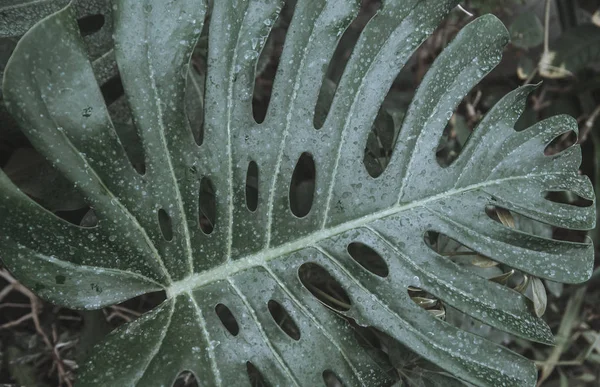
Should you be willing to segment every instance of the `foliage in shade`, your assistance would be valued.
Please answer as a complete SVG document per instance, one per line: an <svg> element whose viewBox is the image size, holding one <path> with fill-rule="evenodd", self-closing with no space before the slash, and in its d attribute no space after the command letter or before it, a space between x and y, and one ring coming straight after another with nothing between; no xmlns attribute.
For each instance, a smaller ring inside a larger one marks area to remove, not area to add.
<svg viewBox="0 0 600 387"><path fill-rule="evenodd" d="M543 56L540 65L540 71L542 76L550 78L563 78L573 76L590 65L596 64L600 55L600 27L594 24L583 24L566 31L552 44L551 50Z"/></svg>
<svg viewBox="0 0 600 387"><path fill-rule="evenodd" d="M496 261L540 278L569 283L585 281L592 273L593 245L552 240L505 226L486 215L486 206L497 206L550 225L582 231L594 227L595 206L577 207L546 200L546 191L570 191L593 201L591 182L576 173L582 156L577 145L549 157L543 151L553 139L578 127L574 119L557 115L519 133L513 129L532 86L521 87L500 100L474 131L458 158L450 166L439 166L435 153L443 130L462 98L499 62L509 33L495 16L480 17L465 27L430 67L405 116L388 165L373 179L363 163L367 138L389 86L410 56L458 1L445 0L389 0L365 28L350 59L322 127L316 131L313 118L323 78L339 37L359 10L355 0L298 0L282 56L267 116L261 124L254 122L251 102L256 62L283 4L275 0L222 0L213 3L204 91L202 136L194 136L184 110L190 55L201 32L206 8L201 0L117 0L113 5L115 56L143 152L145 171L142 175L132 165L105 105L70 6L38 22L20 41L6 69L3 86L7 106L33 145L80 191L98 216L97 226L83 227L62 221L21 193L4 173L0 173L0 245L3 261L15 276L43 298L71 308L96 309L154 291L166 290L166 302L114 332L97 347L78 376L80 385L170 385L181 372L189 369L206 385L242 385L250 364L272 385L320 385L327 374L349 385L385 385L390 379L356 341L348 318L361 326L373 326L459 378L478 385L535 385L536 369L527 359L434 317L410 299L407 287L418 287L451 306L494 327L533 341L552 343L550 328L534 314L525 296L474 274L433 251L423 237L429 231L443 234ZM290 190L297 166L313 164L315 184L307 213L292 211ZM249 210L246 181L251 161L257 166L257 197ZM377 267L354 256L358 245L378 254ZM326 294L314 284L320 277L336 284L337 300ZM277 323L274 310L294 321L284 327ZM207 210L204 186L214 194L214 205Z"/></svg>

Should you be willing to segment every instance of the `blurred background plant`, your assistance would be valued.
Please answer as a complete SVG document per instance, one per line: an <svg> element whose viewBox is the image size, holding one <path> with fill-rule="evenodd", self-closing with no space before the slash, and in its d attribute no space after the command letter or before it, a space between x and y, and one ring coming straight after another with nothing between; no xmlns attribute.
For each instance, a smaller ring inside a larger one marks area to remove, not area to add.
<svg viewBox="0 0 600 387"><path fill-rule="evenodd" d="M373 126L364 155L369 174L378 176L389 161L393 144L415 90L431 63L462 26L484 13L492 13L501 18L509 29L513 41L506 48L502 63L463 99L450 120L437 149L438 160L443 166L452 163L483 116L508 91L527 83L540 83L515 129L521 130L542 119L562 113L577 117L580 134L568 133L547 145L546 154L554 154L577 142L583 150L582 171L600 188L600 0L464 0L413 56L391 87ZM411 299L438 318L507 346L537 363L540 387L597 386L600 381L600 260L596 260L594 275L587 284L566 286L532 277L503 266L442 235L430 233L425 237L431 246L454 262L487 278L515 289L531 299L532 311L546 319L556 336L556 346L550 347L512 337L469 318L418 288L409 288ZM100 311L82 312L56 307L41 300L17 282L0 265L0 383L30 386L71 386L76 378L77 366L92 346L113 329L131 320L160 303L165 297L160 294L146 295ZM0 167L28 195L50 211L72 222L94 225L95 215L80 195L27 141L0 102ZM125 147L134 165L143 168L136 145L137 135L130 117L112 52L110 0L74 0L79 24L103 94L120 137L127 139ZM420 358L378 330L354 326L360 342L398 381L398 386L463 385L432 364ZM0 7L0 76L20 36L38 20L66 5L69 0L5 0ZM253 111L258 122L264 117L287 28L293 13L294 0L288 0L260 58L253 97ZM317 126L324 120L345 65L362 29L381 4L381 0L362 0L362 12L341 38L321 91L314 119ZM206 28L196 47L189 76L186 106L188 118L199 136L202 120L206 45ZM490 215L505 225L550 238L579 241L591 238L599 250L600 228L589 234L553 228L513 214L502 208L488 208ZM345 303L335 292L335 286L323 280L317 282L324 303ZM546 192L550 200L584 206L592 203L577 196ZM371 250L355 251L375 268L378 260ZM192 374L180 375L176 386L197 385ZM214 216L206 209L204 219L208 228ZM302 194L291 205L304 206ZM212 191L203 193L206 202L212 201ZM310 184L312 177L308 176L298 184ZM258 372L253 385L262 385ZM251 178L247 189L254 190ZM333 377L329 386L338 386Z"/></svg>

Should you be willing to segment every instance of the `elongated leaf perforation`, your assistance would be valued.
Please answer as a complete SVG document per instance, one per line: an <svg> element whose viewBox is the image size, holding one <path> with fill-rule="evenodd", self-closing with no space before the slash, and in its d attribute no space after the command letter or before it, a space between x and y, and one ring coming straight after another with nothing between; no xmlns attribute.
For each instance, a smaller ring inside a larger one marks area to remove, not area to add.
<svg viewBox="0 0 600 387"><path fill-rule="evenodd" d="M259 171L257 163L255 161L251 161L248 165L246 176L246 185L245 192L246 206L250 212L254 212L257 210L259 201Z"/></svg>
<svg viewBox="0 0 600 387"><path fill-rule="evenodd" d="M315 192L316 168L315 163L311 154L304 151L300 156L293 171L290 183L289 198L291 212L298 218L302 218L308 215L313 205Z"/></svg>
<svg viewBox="0 0 600 387"><path fill-rule="evenodd" d="M200 387L199 382L198 384L198 379L194 373L190 371L186 370L187 371L182 371L177 377L175 382L172 387L178 387L182 385L186 387Z"/></svg>
<svg viewBox="0 0 600 387"><path fill-rule="evenodd" d="M278 301L271 299L267 305L269 311L275 323L291 338L296 341L300 340L301 334L300 330L295 322L292 317Z"/></svg>
<svg viewBox="0 0 600 387"><path fill-rule="evenodd" d="M298 270L298 275L301 282L306 289L317 299L332 309L343 312L350 310L352 304L350 299L346 292L336 279L321 266L315 263L304 263Z"/></svg>
<svg viewBox="0 0 600 387"><path fill-rule="evenodd" d="M389 273L388 267L384 259L372 248L360 242L353 242L347 246L348 254L359 264L368 271L380 277L387 277Z"/></svg>
<svg viewBox="0 0 600 387"><path fill-rule="evenodd" d="M293 15L295 10L295 2L284 1L282 7L277 7L276 17L272 24L273 25L267 37L252 42L253 49L261 48L259 54L252 53L257 56L257 58L254 75L254 83L252 101L252 112L254 120L257 124L262 124L268 113L272 94L275 77L278 71L281 54L278 50L274 50L275 45L283 45L285 42L289 25L285 25L288 21L293 19Z"/></svg>
<svg viewBox="0 0 600 387"><path fill-rule="evenodd" d="M163 209L159 209L158 214L158 220L161 232L166 241L171 241L173 238L173 228L171 219L167 212Z"/></svg>
<svg viewBox="0 0 600 387"><path fill-rule="evenodd" d="M322 377L326 387L341 387L345 386L345 385L340 379L333 371L329 370L326 370L322 372Z"/></svg>
<svg viewBox="0 0 600 387"><path fill-rule="evenodd" d="M251 385L254 386L269 387L270 385L265 378L258 368L251 362L247 360L246 365L246 371Z"/></svg>
<svg viewBox="0 0 600 387"><path fill-rule="evenodd" d="M369 20L373 18L379 11L382 5L380 0L369 2L361 2L360 7L357 14L345 30L336 46L334 53L322 80L316 104L314 108L313 123L314 128L318 130L322 128L329 113L334 96L341 77L346 67L349 58L347 54L354 49L362 31L368 22L364 22L363 18Z"/></svg>
<svg viewBox="0 0 600 387"><path fill-rule="evenodd" d="M82 36L83 37L93 34L99 31L103 27L105 23L105 19L104 15L100 14L94 14L92 15L87 15L77 20L78 25Z"/></svg>
<svg viewBox="0 0 600 387"><path fill-rule="evenodd" d="M217 314L223 325L228 331L232 336L237 336L239 332L239 325L233 314L229 308L225 305L220 303L216 305L215 309L215 313Z"/></svg>
<svg viewBox="0 0 600 387"><path fill-rule="evenodd" d="M198 203L199 215L198 213L199 221L199 226L202 232L207 235L211 234L215 228L217 219L215 191L211 180L207 177L203 177L200 182L199 188Z"/></svg>
<svg viewBox="0 0 600 387"><path fill-rule="evenodd" d="M580 207L589 207L593 205L593 198L581 196L583 193L576 192L571 190L549 190L541 192L542 197L551 202Z"/></svg>

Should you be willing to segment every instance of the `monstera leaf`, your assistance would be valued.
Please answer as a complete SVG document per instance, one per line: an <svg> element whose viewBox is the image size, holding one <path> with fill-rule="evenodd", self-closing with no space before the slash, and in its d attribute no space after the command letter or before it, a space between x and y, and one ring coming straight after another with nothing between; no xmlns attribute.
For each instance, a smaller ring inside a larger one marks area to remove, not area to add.
<svg viewBox="0 0 600 387"><path fill-rule="evenodd" d="M540 278L569 283L583 282L592 273L592 245L546 239L501 224L488 215L487 206L500 207L547 224L569 229L588 229L594 226L594 207L577 207L546 200L546 192L569 191L593 200L591 183L576 172L581 159L578 145L548 157L544 148L557 136L578 128L574 118L555 116L519 133L513 129L532 87L521 87L500 100L476 129L455 162L442 168L434 154L446 124L464 95L498 63L509 35L499 20L488 15L471 22L438 57L421 84L405 116L389 162L377 179L370 176L363 162L367 138L381 104L396 74L457 1L443 0L387 0L362 33L337 88L329 113L319 129L312 124L319 91L336 43L359 9L356 0L297 0L265 121L254 122L251 103L256 61L283 4L276 0L222 0L213 2L205 83L203 132L197 143L185 114L184 99L190 56L202 28L206 8L201 0L117 0L113 5L115 55L143 152L146 172L134 170L107 112L70 6L38 22L20 41L5 71L4 92L8 107L34 146L79 189L99 218L95 226L85 227L65 222L36 204L0 173L0 249L4 263L17 278L47 300L72 308L96 309L154 291L166 291L166 300L157 308L112 333L80 369L79 385L138 386L169 386L184 369L193 372L203 385L250 385L246 370L260 373L269 385L317 385L334 378L348 386L389 384L390 378L356 341L353 326L372 326L462 379L478 385L535 385L534 364L502 347L447 324L413 302L407 291L416 287L492 327L535 341L552 343L551 331L521 294L471 273L433 250L424 238L428 231L444 235L489 258ZM376 254L376 261L363 259L366 250ZM314 180L314 187L302 181L302 172ZM285 325L273 318L277 314L289 321ZM295 206L300 191L304 206Z"/></svg>

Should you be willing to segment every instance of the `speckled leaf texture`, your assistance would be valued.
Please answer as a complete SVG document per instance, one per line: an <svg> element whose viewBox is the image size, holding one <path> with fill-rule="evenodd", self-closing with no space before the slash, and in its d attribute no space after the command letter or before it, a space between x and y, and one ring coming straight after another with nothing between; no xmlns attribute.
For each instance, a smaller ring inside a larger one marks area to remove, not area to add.
<svg viewBox="0 0 600 387"><path fill-rule="evenodd" d="M204 107L204 139L197 145L184 112L184 95L191 52L200 34L207 9L201 0L116 0L113 5L115 56L144 152L146 169L142 176L131 166L105 106L70 7L41 20L22 38L5 71L4 90L7 106L33 144L82 192L100 220L95 227L76 226L55 217L20 192L4 174L0 174L0 250L4 263L18 279L47 300L72 308L95 309L163 289L168 298L154 310L110 334L81 368L77 379L80 386L170 386L182 370L193 371L202 386L249 386L245 364L250 361L272 386L323 386L323 372L330 369L347 386L390 385L388 377L355 339L353 331L339 313L363 326L374 326L461 379L480 386L535 386L536 372L531 361L436 318L409 299L407 286L419 287L478 320L515 335L547 344L553 341L549 327L532 313L532 307L520 293L471 273L430 249L423 237L427 231L440 232L501 263L539 277L567 283L584 282L592 272L593 245L546 239L502 225L485 214L486 205L499 206L556 227L583 230L594 227L594 206L580 207L548 201L543 194L549 191L570 191L594 201L591 182L578 174L581 155L577 144L551 157L543 151L555 137L578 128L575 119L558 115L517 133L513 128L533 87L521 87L501 99L476 128L456 162L442 169L434 155L445 125L459 102L499 61L509 35L500 20L488 14L467 25L435 61L420 86L407 113L389 165L379 178L371 178L362 161L368 133L392 81L411 55L458 2L446 0L387 0L364 30L352 54L322 129L313 127L314 110L323 78L339 37L359 10L357 0L298 0L278 70L266 119L259 125L252 116L255 63L282 6L278 0L214 0L210 25ZM299 279L299 268L308 263L321 267L343 287L351 302L348 310L334 313L315 298ZM289 191L294 167L303 152L312 155L317 172L311 212L299 219L290 210ZM216 221L211 234L205 234L199 224L199 191L202 180L211 182L216 196ZM368 270L350 257L347 246L354 241L368 245L382 257L390 272L384 277ZM291 338L276 324L267 307L270 300L278 301L298 326L300 338ZM251 160L258 165L258 208L251 212L245 198L246 173ZM221 303L231 311L240 328L235 337L223 326L214 308ZM173 238L164 238L159 222L159 212L170 219Z"/></svg>

